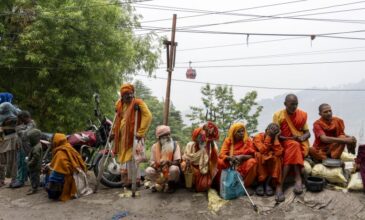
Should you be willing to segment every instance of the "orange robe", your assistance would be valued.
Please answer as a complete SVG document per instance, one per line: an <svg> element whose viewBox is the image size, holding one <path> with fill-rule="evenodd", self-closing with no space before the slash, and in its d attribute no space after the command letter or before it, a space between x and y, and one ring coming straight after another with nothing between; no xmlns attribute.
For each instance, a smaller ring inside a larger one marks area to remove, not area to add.
<svg viewBox="0 0 365 220"><path fill-rule="evenodd" d="M265 137L265 133L259 133L254 137L253 142L256 150L255 157L257 161L257 171L258 181L261 182L265 181L270 175L272 178L272 182L276 185L281 183L282 167L282 160L283 148L278 140L273 141L272 143L272 139L269 135Z"/></svg>
<svg viewBox="0 0 365 220"><path fill-rule="evenodd" d="M298 109L291 115L287 114L285 109L274 114L273 122L278 124L281 130L281 136L288 137L299 136L304 134L304 132L308 131L307 118L307 113L299 109ZM284 149L283 160L283 165L299 165L304 166L304 157L308 155L309 147L309 141L300 142L295 140L286 140L281 143Z"/></svg>
<svg viewBox="0 0 365 220"><path fill-rule="evenodd" d="M343 151L345 147L345 144L335 143L325 143L320 140L320 135L325 135L329 137L345 137L344 129L345 129L344 123L342 119L335 117L333 117L330 123L327 122L321 118L314 122L313 126L313 130L315 135L315 141L312 148L310 148L309 154L314 158L319 161L327 159L327 153L329 150L331 158L338 159L340 158Z"/></svg>
<svg viewBox="0 0 365 220"><path fill-rule="evenodd" d="M53 138L53 149L52 153L53 157L50 166L53 170L64 175L64 183L62 193L59 199L62 201L66 201L71 199L76 195L77 191L75 180L73 179L73 175L77 170L78 168L83 170L86 174L87 171L86 166L80 154L68 143L65 135L63 134L56 133Z"/></svg>
<svg viewBox="0 0 365 220"><path fill-rule="evenodd" d="M122 103L121 100L117 101L116 106L116 117L113 129L113 133L115 134L114 141L114 151L118 156L120 163L126 163L132 159L132 152L134 137L135 113L134 105L138 105L139 106L137 126L137 136L144 137L150 125L152 119L152 115L147 106L141 99L133 99L132 102L127 105Z"/></svg>
<svg viewBox="0 0 365 220"><path fill-rule="evenodd" d="M234 155L232 156L245 155L250 155L254 156L255 151L252 140L248 137L245 142L242 140L238 142L233 144L233 149L231 149L232 145L232 139L226 138L221 148L220 153L218 159L218 166L219 174L221 173L221 170L229 168L230 165L228 161L225 160L227 156ZM236 166L236 170L241 174L244 179L245 186L250 186L256 178L257 168L257 162L255 158L251 158L241 163L237 168Z"/></svg>

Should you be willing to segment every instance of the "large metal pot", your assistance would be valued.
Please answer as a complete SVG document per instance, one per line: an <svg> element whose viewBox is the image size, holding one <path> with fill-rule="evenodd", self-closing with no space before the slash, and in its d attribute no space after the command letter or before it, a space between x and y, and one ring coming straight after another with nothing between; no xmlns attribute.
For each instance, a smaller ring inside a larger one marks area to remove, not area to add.
<svg viewBox="0 0 365 220"><path fill-rule="evenodd" d="M309 176L306 180L306 187L308 191L314 192L318 192L322 191L326 183L325 179L320 177Z"/></svg>

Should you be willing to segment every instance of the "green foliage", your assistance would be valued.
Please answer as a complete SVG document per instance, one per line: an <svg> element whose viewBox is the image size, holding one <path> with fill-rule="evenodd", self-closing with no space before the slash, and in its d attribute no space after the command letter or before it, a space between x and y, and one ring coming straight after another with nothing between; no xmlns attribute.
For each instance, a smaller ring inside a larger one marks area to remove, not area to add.
<svg viewBox="0 0 365 220"><path fill-rule="evenodd" d="M96 0L80 0L76 1L62 0L55 1L43 0L36 1L30 0L3 0L0 4L0 74L0 91L7 91L14 94L15 102L20 108L29 110L42 130L52 131L70 132L83 128L93 111L92 93L98 92L101 96L101 108L106 114L112 115L119 85L124 77L139 70L143 70L150 73L156 68L160 50L159 40L154 39L154 35L136 36L132 30L139 25L138 18L129 4L119 4L119 1Z"/></svg>
<svg viewBox="0 0 365 220"><path fill-rule="evenodd" d="M259 106L256 101L257 96L257 92L255 91L248 92L244 97L237 101L234 99L232 87L222 86L218 86L213 88L208 84L201 88L203 107L196 107L194 106L190 107L192 113L187 115L191 122L193 127L195 127L199 124L206 122L207 119L215 122L220 129L221 135L220 141L222 141L232 123L236 121L242 121L245 123L248 133L251 134L257 132L256 128L258 124L258 116L262 110L262 106Z"/></svg>
<svg viewBox="0 0 365 220"><path fill-rule="evenodd" d="M148 132L146 136L146 145L148 149L157 141L155 134L156 127L163 124L163 114L164 102L159 100L155 97L151 95L151 90L147 87L140 81L135 81L134 84L137 98L141 98L148 106L153 116L152 122ZM190 139L191 135L184 129L185 125L183 123L182 117L180 111L176 110L172 103L170 109L169 121L169 125L171 129L173 139L179 142L181 147L185 146L185 145Z"/></svg>

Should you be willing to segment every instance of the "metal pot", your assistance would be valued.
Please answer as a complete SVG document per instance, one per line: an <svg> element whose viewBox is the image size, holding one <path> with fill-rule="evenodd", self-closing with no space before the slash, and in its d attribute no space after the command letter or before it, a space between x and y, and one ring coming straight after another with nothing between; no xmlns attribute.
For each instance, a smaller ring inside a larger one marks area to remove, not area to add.
<svg viewBox="0 0 365 220"><path fill-rule="evenodd" d="M309 176L306 180L306 187L308 191L314 192L318 192L322 191L326 183L324 178L319 177Z"/></svg>
<svg viewBox="0 0 365 220"><path fill-rule="evenodd" d="M330 158L323 160L322 163L324 166L329 167L341 167L342 165L342 161L338 159L335 159Z"/></svg>

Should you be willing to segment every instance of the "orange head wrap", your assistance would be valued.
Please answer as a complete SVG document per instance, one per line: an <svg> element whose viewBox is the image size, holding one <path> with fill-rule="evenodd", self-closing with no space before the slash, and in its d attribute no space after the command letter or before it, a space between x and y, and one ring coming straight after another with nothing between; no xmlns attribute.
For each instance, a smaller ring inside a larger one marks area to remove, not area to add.
<svg viewBox="0 0 365 220"><path fill-rule="evenodd" d="M129 83L126 83L122 85L120 89L120 95L122 96L126 93L134 93L134 87L133 85Z"/></svg>
<svg viewBox="0 0 365 220"><path fill-rule="evenodd" d="M197 141L197 139L202 130L202 127L201 127L194 129L194 131L192 133L192 141Z"/></svg>
<svg viewBox="0 0 365 220"><path fill-rule="evenodd" d="M208 121L203 127L207 132L207 138L209 141L212 140L218 140L219 138L219 131L218 126L214 123L210 121Z"/></svg>

